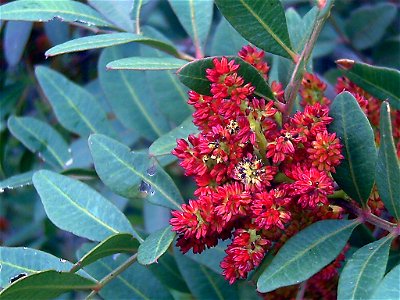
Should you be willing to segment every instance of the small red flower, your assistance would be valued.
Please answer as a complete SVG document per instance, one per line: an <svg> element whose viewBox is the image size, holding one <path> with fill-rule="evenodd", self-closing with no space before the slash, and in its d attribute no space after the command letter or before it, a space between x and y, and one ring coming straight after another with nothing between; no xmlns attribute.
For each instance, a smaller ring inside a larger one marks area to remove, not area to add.
<svg viewBox="0 0 400 300"><path fill-rule="evenodd" d="M333 182L331 178L324 172L319 170L314 167L302 166L298 165L291 168L293 169L285 174L296 181L291 186L293 196L299 196L298 202L303 208L306 207L314 208L318 205L327 205L328 203L327 195L332 194L334 190L333 186Z"/></svg>
<svg viewBox="0 0 400 300"><path fill-rule="evenodd" d="M268 230L272 227L277 227L284 230L284 223L287 223L290 219L290 213L283 208L278 205L275 198L275 191L271 190L270 192L257 193L251 207L251 210L255 219L254 224L258 226L258 229L264 229Z"/></svg>
<svg viewBox="0 0 400 300"><path fill-rule="evenodd" d="M342 145L341 144L335 133L330 134L326 131L317 133L315 141L312 142L312 148L307 149L307 151L311 156L309 157L312 161L312 165L320 171L335 172L335 168L340 162L344 158L341 152Z"/></svg>

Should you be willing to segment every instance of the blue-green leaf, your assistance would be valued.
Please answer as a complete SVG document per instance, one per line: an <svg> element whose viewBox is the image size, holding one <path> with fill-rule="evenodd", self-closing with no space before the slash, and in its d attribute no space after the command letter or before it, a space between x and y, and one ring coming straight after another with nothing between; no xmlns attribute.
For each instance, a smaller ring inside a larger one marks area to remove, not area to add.
<svg viewBox="0 0 400 300"><path fill-rule="evenodd" d="M211 26L213 11L213 0L189 0L185 1L177 0L168 0L172 8L180 22L188 34L192 39L196 49L200 54L204 52L205 44Z"/></svg>
<svg viewBox="0 0 400 300"><path fill-rule="evenodd" d="M115 133L107 119L106 113L91 94L83 88L70 81L60 73L43 66L37 66L35 69L35 74L44 93L51 105L59 122L67 129L82 136L87 136L91 133L103 133L114 137Z"/></svg>
<svg viewBox="0 0 400 300"><path fill-rule="evenodd" d="M103 182L115 192L123 196L130 198L137 196L139 192L145 193L149 202L174 209L180 209L180 204L184 202L179 191L170 177L155 161L151 162L147 153L131 152L128 147L114 140L103 135L92 135L89 139L89 144L96 170Z"/></svg>
<svg viewBox="0 0 400 300"><path fill-rule="evenodd" d="M400 290L398 286L399 286L400 274L400 264L395 267L385 276L376 289L374 294L372 295L371 299L377 299L375 300L386 299L400 299Z"/></svg>
<svg viewBox="0 0 400 300"><path fill-rule="evenodd" d="M13 116L8 119L8 127L12 134L26 146L31 151L38 154L40 158L54 166L64 168L72 163L72 157L67 144L60 134L52 127L46 123L31 117L17 117Z"/></svg>
<svg viewBox="0 0 400 300"><path fill-rule="evenodd" d="M15 1L5 4L0 7L0 20L10 20L31 21L44 22L49 21L55 18L66 22L87 24L89 26L112 26L109 22L104 19L101 15L90 7L77 1L64 0L54 1L21 0L20 0L19 1Z"/></svg>
<svg viewBox="0 0 400 300"><path fill-rule="evenodd" d="M96 241L101 241L113 234L120 233L131 233L138 236L123 213L117 209L114 205L97 192L86 185L80 182L59 174L46 170L42 170L35 173L33 177L33 182L35 187L39 194L48 217L55 225L64 230L69 231L77 235Z"/></svg>
<svg viewBox="0 0 400 300"><path fill-rule="evenodd" d="M347 262L340 275L338 290L338 300L368 299L371 295L385 274L386 266L389 254L389 250L393 237L391 236L387 236L375 242L368 244L357 250Z"/></svg>

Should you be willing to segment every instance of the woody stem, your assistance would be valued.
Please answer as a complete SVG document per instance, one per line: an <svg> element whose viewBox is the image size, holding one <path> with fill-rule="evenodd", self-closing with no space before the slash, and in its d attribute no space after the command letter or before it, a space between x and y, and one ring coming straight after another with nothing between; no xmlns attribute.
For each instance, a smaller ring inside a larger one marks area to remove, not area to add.
<svg viewBox="0 0 400 300"><path fill-rule="evenodd" d="M137 258L137 253L127 259L125 262L102 279L100 280L91 293L90 293L86 299L90 299L94 296L107 284L114 279L120 274L123 272L134 263L136 262Z"/></svg>

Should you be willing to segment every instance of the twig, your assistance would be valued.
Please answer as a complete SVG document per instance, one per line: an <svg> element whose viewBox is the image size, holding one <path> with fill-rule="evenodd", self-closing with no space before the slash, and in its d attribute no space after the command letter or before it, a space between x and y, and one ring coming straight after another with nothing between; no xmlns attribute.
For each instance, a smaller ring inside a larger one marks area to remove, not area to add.
<svg viewBox="0 0 400 300"><path fill-rule="evenodd" d="M304 281L300 284L299 289L299 290L296 296L296 300L302 300L304 299L304 295L306 290L307 283L307 279L306 281Z"/></svg>
<svg viewBox="0 0 400 300"><path fill-rule="evenodd" d="M90 299L94 296L107 284L114 279L120 274L123 272L137 260L137 253L136 253L128 259L121 265L106 276L98 282L98 283L94 288L92 292L90 293L86 299Z"/></svg>
<svg viewBox="0 0 400 300"><path fill-rule="evenodd" d="M352 199L350 201L338 198L336 198L331 200L334 204L346 209L350 213L356 215L362 222L366 222L374 225L384 230L389 232L395 236L400 236L400 224L392 223L381 218L371 213L370 209L363 209L356 204Z"/></svg>
<svg viewBox="0 0 400 300"><path fill-rule="evenodd" d="M307 64L320 33L326 21L329 16L331 7L329 7L327 12L319 16L315 22L310 38L296 62L294 70L288 85L285 92L286 107L285 108L284 116L286 119L293 109L296 97L299 90L302 79L305 71L305 67Z"/></svg>

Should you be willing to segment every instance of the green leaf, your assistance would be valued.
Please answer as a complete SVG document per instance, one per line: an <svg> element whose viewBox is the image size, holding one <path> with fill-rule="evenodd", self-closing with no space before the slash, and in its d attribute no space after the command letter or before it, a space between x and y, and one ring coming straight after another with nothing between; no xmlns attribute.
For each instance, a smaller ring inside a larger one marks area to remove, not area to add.
<svg viewBox="0 0 400 300"><path fill-rule="evenodd" d="M169 292L147 268L137 263L135 263L100 290L99 294L105 299L141 299L145 300L154 299L173 300ZM98 280L102 279L128 259L128 255L121 254L116 256L103 258L85 267L84 270L90 275ZM81 256L91 248L85 245L78 251L78 256Z"/></svg>
<svg viewBox="0 0 400 300"><path fill-rule="evenodd" d="M20 61L25 49L26 44L31 34L33 23L29 22L17 21L10 21L5 25L3 44L4 54L8 67L15 67Z"/></svg>
<svg viewBox="0 0 400 300"><path fill-rule="evenodd" d="M0 192L2 192L6 189L13 189L30 185L32 184L32 175L33 175L35 171L29 171L27 172L15 175L1 181L0 182Z"/></svg>
<svg viewBox="0 0 400 300"><path fill-rule="evenodd" d="M80 258L78 262L74 264L70 271L75 272L80 269L100 259L114 254L121 253L135 253L137 250L140 244L137 239L130 234L122 233L113 235L98 244L81 258Z"/></svg>
<svg viewBox="0 0 400 300"><path fill-rule="evenodd" d="M294 51L298 52L298 53L302 51L306 42L307 42L311 34L313 27L318 15L319 11L318 7L313 7L302 19L295 9L289 8L286 12L286 16L289 34L291 42L293 46Z"/></svg>
<svg viewBox="0 0 400 300"><path fill-rule="evenodd" d="M336 134L339 138L343 146L342 151L344 159L336 169L336 173L332 174L334 179L345 192L351 197L360 203L365 204L369 198L374 182L375 172L374 172L377 154L375 146L374 135L373 131L367 118L354 97L349 92L343 92L335 98L330 110L330 115L334 120L329 126L329 131Z"/></svg>
<svg viewBox="0 0 400 300"><path fill-rule="evenodd" d="M215 56L220 55L237 55L238 51L245 45L249 44L230 24L225 18L222 18L216 28L212 43L211 51L211 55ZM220 41L224 41L223 43Z"/></svg>
<svg viewBox="0 0 400 300"><path fill-rule="evenodd" d="M159 258L166 252L173 240L176 234L172 230L171 225L161 229L149 235L145 240L140 246L138 250L138 262L143 265L149 265L157 262Z"/></svg>
<svg viewBox="0 0 400 300"><path fill-rule="evenodd" d="M131 44L104 49L98 63L98 71L101 86L113 110L121 122L128 128L134 129L141 136L149 140L153 140L160 136L169 129L169 125L165 117L161 114L159 109L153 99L149 97L150 93L145 74L141 72L117 71L106 71L106 64L112 61L138 54L138 49L137 45Z"/></svg>
<svg viewBox="0 0 400 300"><path fill-rule="evenodd" d="M339 60L335 62L342 68L343 74L370 94L383 101L387 100L393 108L400 109L400 71L393 69L369 65L364 63L356 62L350 60ZM343 61L346 63L351 63L348 65L342 65Z"/></svg>
<svg viewBox="0 0 400 300"><path fill-rule="evenodd" d="M82 23L89 26L112 26L109 22L104 19L101 15L90 7L77 1L73 1L65 0L46 2L34 0L23 0L19 1L15 1L5 4L0 7L0 20L8 20L31 21L44 22L56 19L67 22L76 23Z"/></svg>
<svg viewBox="0 0 400 300"><path fill-rule="evenodd" d="M106 66L106 68L112 70L119 70L117 69L124 70L174 70L178 69L188 62L180 59L168 57L161 58L155 57L130 57L110 62Z"/></svg>
<svg viewBox="0 0 400 300"><path fill-rule="evenodd" d="M219 274L215 273L206 267L192 260L181 254L177 248L174 248L174 255L180 271L184 277L189 288L193 295L197 299L216 299L220 300L227 299L233 300L238 299L238 291L236 285L231 285Z"/></svg>
<svg viewBox="0 0 400 300"><path fill-rule="evenodd" d="M162 136L155 141L153 143L149 148L149 154L155 156L159 156L171 154L171 152L177 145L177 139L186 139L191 134L199 133L197 127L193 124L192 117L190 117L177 127L172 130L166 134Z"/></svg>
<svg viewBox="0 0 400 300"><path fill-rule="evenodd" d="M298 283L307 279L319 271L325 266L334 260L343 248L355 227L359 225L359 221L337 220L323 220L313 224L298 233L287 241L260 277L257 283L257 288L259 292L264 293L275 290L280 287L286 286Z"/></svg>
<svg viewBox="0 0 400 300"><path fill-rule="evenodd" d="M147 200L151 203L175 209L180 209L180 204L184 202L179 191L170 177L155 161L150 161L149 156L145 153L133 152L126 146L110 138L103 135L92 135L89 139L89 144L96 170L103 182L113 191L125 197L130 198L134 197L140 192L147 194Z"/></svg>
<svg viewBox="0 0 400 300"><path fill-rule="evenodd" d="M33 183L40 196L47 215L52 222L59 228L73 233L76 235L96 241L101 241L113 234L120 233L133 233L136 237L137 235L122 212L117 209L114 205L97 192L86 185L80 182L47 170L42 170L35 173L33 177Z"/></svg>
<svg viewBox="0 0 400 300"><path fill-rule="evenodd" d="M187 103L188 96L187 93L187 88L181 83L176 75L175 71L170 71L166 70L157 72L145 71L148 86L154 100L161 109L162 107L162 113L174 124L179 124L187 118L193 110ZM168 56L166 54L156 49L146 46L140 45L140 57L154 57L163 58ZM142 29L145 35L156 39L169 41L163 35L152 27L144 26Z"/></svg>
<svg viewBox="0 0 400 300"><path fill-rule="evenodd" d="M211 57L194 61L183 66L177 73L181 82L193 90L204 95L211 95L210 90L210 81L206 77L206 69L213 68L213 59L221 60L222 57ZM241 75L246 83L251 83L255 88L255 95L268 99L274 99L272 91L258 70L248 63L237 57L229 56L228 55L227 60L234 60L240 67L237 72L240 77Z"/></svg>
<svg viewBox="0 0 400 300"><path fill-rule="evenodd" d="M380 196L390 214L398 220L400 219L400 168L393 137L392 126L390 114L390 105L386 102L382 102L380 114L380 146L376 165L375 178L379 193Z"/></svg>
<svg viewBox="0 0 400 300"><path fill-rule="evenodd" d="M130 10L133 4L132 2L137 2L135 1L125 1L103 0L88 0L88 3L98 11L106 18L118 27L124 30L124 31L133 32L134 28L133 23L130 17Z"/></svg>
<svg viewBox="0 0 400 300"><path fill-rule="evenodd" d="M0 247L0 265L2 266L0 274L0 287L5 288L10 282L12 278L14 278L20 274L27 274L27 275L48 269L52 269L58 271L68 271L73 265L69 262L42 251L36 249L17 247L13 248L9 247Z"/></svg>
<svg viewBox="0 0 400 300"><path fill-rule="evenodd" d="M192 39L197 53L197 51L204 52L206 40L211 26L213 14L213 0L190 0L186 1L176 0L168 0L171 6L177 17L185 30Z"/></svg>
<svg viewBox="0 0 400 300"><path fill-rule="evenodd" d="M219 241L217 246L205 250L200 254L195 254L191 252L186 253L185 255L196 262L208 267L216 273L221 274L223 269L220 266L221 261L222 261L226 255L225 250L232 240L227 240L225 241Z"/></svg>
<svg viewBox="0 0 400 300"><path fill-rule="evenodd" d="M340 276L338 290L338 299L341 300L364 299L369 299L369 298L385 274L386 266L388 260L389 250L393 237L389 235L375 242L366 245L355 252L345 265Z"/></svg>
<svg viewBox="0 0 400 300"><path fill-rule="evenodd" d="M62 137L56 130L46 123L31 117L17 117L13 116L8 119L8 127L11 133L31 151L38 154L41 159L56 167L64 168L72 163L72 156L68 149L68 145Z"/></svg>
<svg viewBox="0 0 400 300"><path fill-rule="evenodd" d="M359 50L363 50L371 47L378 43L382 38L390 25L395 19L397 11L396 5L389 3L379 3L372 6L363 6L358 9L353 11L349 17L345 25L345 31L352 45Z"/></svg>
<svg viewBox="0 0 400 300"><path fill-rule="evenodd" d="M179 56L178 51L170 44L154 39L146 37L145 36L131 33L111 33L109 34L104 34L89 36L84 37L75 39L56 46L50 49L45 53L46 57L53 56L61 54L68 53L113 46L134 42L142 43L156 48L166 52L174 56Z"/></svg>
<svg viewBox="0 0 400 300"><path fill-rule="evenodd" d="M92 95L83 88L70 81L60 73L43 66L36 66L35 73L41 88L49 101L53 109L58 120L64 127L70 131L83 136L87 136L91 133L102 133L113 136L115 134L108 120L105 112Z"/></svg>
<svg viewBox="0 0 400 300"><path fill-rule="evenodd" d="M0 292L0 298L5 300L32 299L33 294L36 299L53 299L67 292L79 290L91 290L95 285L94 281L73 273L63 273L52 270L49 270L26 276L16 281L7 288Z"/></svg>
<svg viewBox="0 0 400 300"><path fill-rule="evenodd" d="M180 272L174 257L169 252L165 252L158 260L158 263L147 266L153 274L160 280L163 285L169 288L185 293L190 293L189 289Z"/></svg>
<svg viewBox="0 0 400 300"><path fill-rule="evenodd" d="M400 265L398 265L392 269L383 279L375 290L375 292L372 296L371 299L400 299L400 290L398 287L399 280L400 276Z"/></svg>
<svg viewBox="0 0 400 300"><path fill-rule="evenodd" d="M216 4L223 15L240 34L254 45L268 52L292 59L297 55L293 51L290 41L283 6L279 0L255 0L251 1L241 0L234 1L228 0L215 0Z"/></svg>

